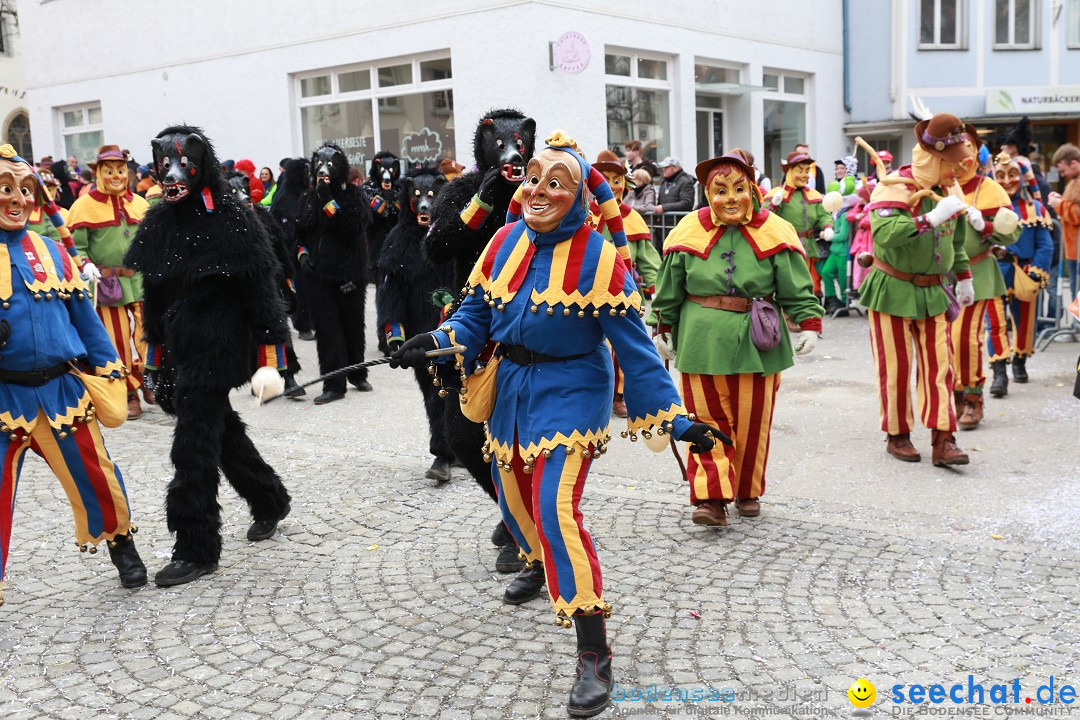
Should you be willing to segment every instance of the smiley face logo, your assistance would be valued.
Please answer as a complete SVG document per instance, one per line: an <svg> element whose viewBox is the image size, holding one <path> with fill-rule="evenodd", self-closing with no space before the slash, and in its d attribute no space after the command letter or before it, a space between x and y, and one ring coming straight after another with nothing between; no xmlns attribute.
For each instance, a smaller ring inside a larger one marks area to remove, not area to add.
<svg viewBox="0 0 1080 720"><path fill-rule="evenodd" d="M849 700L854 707L859 708L866 708L873 704L876 698L876 689L874 685L864 678L860 678L851 685L847 692Z"/></svg>

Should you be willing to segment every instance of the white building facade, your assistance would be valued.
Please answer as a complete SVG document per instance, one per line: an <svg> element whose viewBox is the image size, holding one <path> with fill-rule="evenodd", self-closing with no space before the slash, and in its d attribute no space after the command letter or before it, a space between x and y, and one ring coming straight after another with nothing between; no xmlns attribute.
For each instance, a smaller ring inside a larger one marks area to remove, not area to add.
<svg viewBox="0 0 1080 720"><path fill-rule="evenodd" d="M535 118L541 138L556 127L570 132L591 159L601 148L639 139L654 160L674 154L690 171L697 162L735 145L752 150L765 173L776 176L779 160L799 142L809 142L813 151L831 159L844 153L840 0L774 3L765 15L751 3L707 3L696 0L599 2L527 0L461 0L400 4L325 0L315 5L277 0L244 4L192 0L175 13L139 0L111 0L106 4L64 0L28 1L21 16L25 37L76 31L89 45L98 37L140 38L117 52L88 52L85 62L34 64L28 68L31 122L38 151L87 160L103 142L129 148L140 163L149 160L149 139L170 123L202 125L224 158L247 157L274 170L282 157L308 154L321 140L334 140L365 168L376 151L387 149L409 161L434 161L451 156L471 166L473 128L481 115L490 108L515 107ZM195 18L189 31L178 19Z"/></svg>
<svg viewBox="0 0 1080 720"><path fill-rule="evenodd" d="M0 129L3 133L3 141L12 144L23 158L36 160L31 139L30 123L27 104L27 93L20 42L18 9L14 0L0 0Z"/></svg>
<svg viewBox="0 0 1080 720"><path fill-rule="evenodd" d="M907 163L913 143L913 122L907 115L917 97L933 112L950 112L974 123L982 138L995 152L1007 132L1024 116L1030 117L1036 149L1042 154L1051 182L1057 174L1048 162L1055 149L1065 142L1080 143L1080 0L847 0L844 4L849 26L848 93L849 119L845 129L849 136L861 135L876 147L890 149Z"/></svg>

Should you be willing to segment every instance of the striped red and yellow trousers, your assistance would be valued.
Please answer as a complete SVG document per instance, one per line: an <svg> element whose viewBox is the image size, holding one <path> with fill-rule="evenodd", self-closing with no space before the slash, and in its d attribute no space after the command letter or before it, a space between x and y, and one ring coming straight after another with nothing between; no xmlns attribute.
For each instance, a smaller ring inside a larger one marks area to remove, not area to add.
<svg viewBox="0 0 1080 720"><path fill-rule="evenodd" d="M916 367L916 392L922 421L927 428L952 432L956 431L956 419L953 393L954 377L951 354L952 348L950 326L943 314L922 318L906 318L868 310L871 348L878 376L881 429L891 435L911 433L914 424L912 404L910 398L910 381L912 365Z"/></svg>
<svg viewBox="0 0 1080 720"><path fill-rule="evenodd" d="M44 459L60 482L66 494L74 515L75 539L79 545L94 544L128 533L131 527L130 510L121 472L109 456L97 420L76 424L74 432L61 434L49 425L43 414L39 414L37 421L26 442L24 432L1 436L0 445L4 457L0 485L0 580L4 575L9 552L17 487L26 451L31 450Z"/></svg>
<svg viewBox="0 0 1080 720"><path fill-rule="evenodd" d="M1035 352L1035 332L1037 309L1037 302L1024 302L1008 295L988 301L986 321L987 339L987 348L990 361L1007 360L1013 355L1032 356ZM1010 344L1010 332L1013 338Z"/></svg>
<svg viewBox="0 0 1080 720"><path fill-rule="evenodd" d="M127 387L129 394L141 387L147 347L144 335L142 312L142 302L134 302L120 306L97 305L96 310L116 348L121 361L130 373L127 378Z"/></svg>
<svg viewBox="0 0 1080 720"><path fill-rule="evenodd" d="M527 472L516 441L509 471L492 462L492 476L498 492L500 508L504 522L529 562L543 560L549 596L556 614L571 616L578 609L589 613L604 607L601 569L591 536L584 526L579 504L595 446L557 446L548 457L537 456L531 472Z"/></svg>
<svg viewBox="0 0 1080 720"><path fill-rule="evenodd" d="M970 306L962 307L959 315L952 325L951 332L953 356L954 382L954 390L966 392L970 394L981 394L985 379L983 356L984 342L984 319L988 304L993 300L979 300Z"/></svg>
<svg viewBox="0 0 1080 720"><path fill-rule="evenodd" d="M728 500L758 498L765 493L765 477L776 393L780 384L780 374L765 375L748 373L728 375L710 375L682 373L681 386L684 403L688 411L694 413L699 421L714 426L733 439L733 444L729 446L717 443L711 451L697 454L687 452L686 471L690 489L690 502L695 505L706 499Z"/></svg>

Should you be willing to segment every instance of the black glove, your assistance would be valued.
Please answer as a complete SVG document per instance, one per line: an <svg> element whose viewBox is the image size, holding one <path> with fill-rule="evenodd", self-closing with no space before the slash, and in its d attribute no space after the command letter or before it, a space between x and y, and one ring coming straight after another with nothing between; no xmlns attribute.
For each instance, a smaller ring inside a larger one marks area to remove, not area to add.
<svg viewBox="0 0 1080 720"><path fill-rule="evenodd" d="M428 333L423 333L414 336L401 345L392 355L389 363L392 368L411 367L420 367L428 362L426 352L436 349L437 345L434 337Z"/></svg>
<svg viewBox="0 0 1080 720"><path fill-rule="evenodd" d="M303 253L299 259L299 264L302 270L310 274L314 274L315 270L313 261L309 253Z"/></svg>
<svg viewBox="0 0 1080 720"><path fill-rule="evenodd" d="M11 335L11 326L7 319L0 319L0 348L3 348L7 343Z"/></svg>
<svg viewBox="0 0 1080 720"><path fill-rule="evenodd" d="M143 374L143 385L151 392L156 394L159 383L159 370L144 369Z"/></svg>
<svg viewBox="0 0 1080 720"><path fill-rule="evenodd" d="M704 423L696 422L687 429L678 440L691 443L690 451L694 453L708 452L713 449L717 440L726 445L732 445L732 440L726 435L717 429Z"/></svg>
<svg viewBox="0 0 1080 720"><path fill-rule="evenodd" d="M392 353L397 352L404 344L404 342L400 340L395 340L387 344L391 352Z"/></svg>
<svg viewBox="0 0 1080 720"><path fill-rule="evenodd" d="M489 205L494 205L496 189L505 182L498 167L494 167L486 170L477 194L480 200Z"/></svg>
<svg viewBox="0 0 1080 720"><path fill-rule="evenodd" d="M356 284L352 281L349 281L339 286L339 289L342 294L347 294L355 291L357 288Z"/></svg>

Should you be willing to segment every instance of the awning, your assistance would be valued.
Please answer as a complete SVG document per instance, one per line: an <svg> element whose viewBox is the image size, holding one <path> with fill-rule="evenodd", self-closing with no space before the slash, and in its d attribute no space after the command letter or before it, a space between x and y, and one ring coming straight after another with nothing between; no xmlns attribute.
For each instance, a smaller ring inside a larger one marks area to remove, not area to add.
<svg viewBox="0 0 1080 720"><path fill-rule="evenodd" d="M699 92L730 95L740 95L759 91L772 90L772 88L761 86L737 83L695 83L695 90Z"/></svg>

